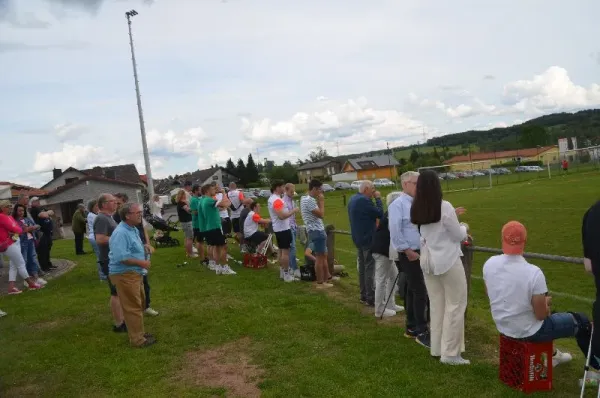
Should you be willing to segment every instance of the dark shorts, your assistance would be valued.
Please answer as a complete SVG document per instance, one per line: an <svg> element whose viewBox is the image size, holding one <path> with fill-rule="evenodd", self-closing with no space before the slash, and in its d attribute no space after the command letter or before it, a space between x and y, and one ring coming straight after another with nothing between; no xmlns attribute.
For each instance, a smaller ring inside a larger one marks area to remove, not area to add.
<svg viewBox="0 0 600 398"><path fill-rule="evenodd" d="M293 239L292 233L290 229L287 230L278 232L275 232L275 234L277 242L277 246L281 249L287 250L291 248L292 239Z"/></svg>
<svg viewBox="0 0 600 398"><path fill-rule="evenodd" d="M205 237L208 244L208 245L213 246L225 246L226 242L225 237L220 229L213 229L215 230L210 230L205 232Z"/></svg>
<svg viewBox="0 0 600 398"><path fill-rule="evenodd" d="M227 235L231 233L232 225L231 219L228 216L227 218L223 218L221 219L222 231L223 234Z"/></svg>
<svg viewBox="0 0 600 398"><path fill-rule="evenodd" d="M233 218L232 220L231 218L233 230L234 233L239 233L241 232L240 225L240 218Z"/></svg>
<svg viewBox="0 0 600 398"><path fill-rule="evenodd" d="M193 231L194 237L194 241L197 242L201 243L205 241L205 237L203 232L202 232L198 229L194 228Z"/></svg>
<svg viewBox="0 0 600 398"><path fill-rule="evenodd" d="M261 244L263 241L267 240L268 236L265 232L261 231L258 231L249 237L245 239L253 244L257 246Z"/></svg>
<svg viewBox="0 0 600 398"><path fill-rule="evenodd" d="M109 287L111 296L115 296L116 297L118 296L116 288L116 286L112 284L111 280L110 279L110 275L109 277L108 275L107 280Z"/></svg>

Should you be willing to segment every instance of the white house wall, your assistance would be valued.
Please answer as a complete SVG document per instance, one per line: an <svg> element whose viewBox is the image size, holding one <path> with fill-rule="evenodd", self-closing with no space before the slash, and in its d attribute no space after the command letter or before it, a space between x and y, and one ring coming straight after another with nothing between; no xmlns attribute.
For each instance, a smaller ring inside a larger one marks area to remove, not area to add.
<svg viewBox="0 0 600 398"><path fill-rule="evenodd" d="M69 189L52 196L51 196L45 200L46 206L50 207L52 205L68 202L77 201L81 201L86 205L90 200L97 199L102 193L111 193L113 194L119 192L127 194L130 202L141 203L142 186L137 187L101 181L89 180L76 185Z"/></svg>
<svg viewBox="0 0 600 398"><path fill-rule="evenodd" d="M59 187L66 185L66 180L72 178L82 178L86 175L78 171L71 170L62 174L61 176L54 180L49 183L43 189L47 191L51 191Z"/></svg>

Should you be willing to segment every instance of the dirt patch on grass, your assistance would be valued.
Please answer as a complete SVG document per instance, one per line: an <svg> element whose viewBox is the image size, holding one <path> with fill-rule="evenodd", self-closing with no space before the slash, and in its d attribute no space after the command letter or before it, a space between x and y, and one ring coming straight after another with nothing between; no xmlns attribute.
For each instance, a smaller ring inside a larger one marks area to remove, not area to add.
<svg viewBox="0 0 600 398"><path fill-rule="evenodd" d="M26 384L12 387L7 389L5 397L7 398L12 397L38 397L42 395L43 390L42 386L35 384Z"/></svg>
<svg viewBox="0 0 600 398"><path fill-rule="evenodd" d="M31 325L27 326L29 327L38 330L53 330L58 328L66 322L63 320L52 320L50 321L46 321L35 323Z"/></svg>
<svg viewBox="0 0 600 398"><path fill-rule="evenodd" d="M227 390L227 396L233 397L258 398L261 394L258 384L262 379L264 372L260 367L251 363L251 358L247 351L251 342L249 338L244 338L238 341L226 344L217 348L205 351L198 351L186 353L183 365L176 376L177 380L193 386L216 388L223 388Z"/></svg>

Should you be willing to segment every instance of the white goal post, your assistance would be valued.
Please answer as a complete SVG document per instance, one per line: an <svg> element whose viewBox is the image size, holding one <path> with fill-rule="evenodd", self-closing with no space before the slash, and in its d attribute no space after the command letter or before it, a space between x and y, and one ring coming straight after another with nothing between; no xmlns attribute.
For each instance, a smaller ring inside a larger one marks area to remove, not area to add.
<svg viewBox="0 0 600 398"><path fill-rule="evenodd" d="M449 165L430 166L418 168L418 172L429 170L435 171L438 175L444 191L449 192L483 189L492 189L492 177L494 174L490 169L490 161L476 161L474 162L456 163Z"/></svg>

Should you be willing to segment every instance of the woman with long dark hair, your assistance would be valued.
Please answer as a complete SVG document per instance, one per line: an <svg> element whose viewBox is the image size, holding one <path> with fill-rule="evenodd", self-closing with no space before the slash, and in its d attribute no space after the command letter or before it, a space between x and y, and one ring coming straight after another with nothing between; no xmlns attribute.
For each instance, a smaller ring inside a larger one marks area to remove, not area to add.
<svg viewBox="0 0 600 398"><path fill-rule="evenodd" d="M48 283L43 279L38 277L38 265L35 256L35 239L34 234L41 226L35 224L32 219L26 217L26 207L20 204L16 204L13 210L12 217L19 224L22 229L22 232L19 236L21 251L22 256L26 263L26 268L28 273L36 283L43 286ZM26 281L25 285L29 285Z"/></svg>
<svg viewBox="0 0 600 398"><path fill-rule="evenodd" d="M442 191L437 173L428 170L421 173L417 182L416 193L411 210L411 222L417 225L421 236L421 253L420 262L430 301L430 351L432 356L441 357L440 361L445 364L458 365L467 365L471 362L461 357L464 350L464 319L467 302L467 286L465 273L461 260L461 242L467 238L467 227L459 223L457 216L464 213L464 208L455 208L448 202L442 199Z"/></svg>

